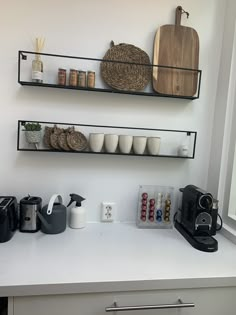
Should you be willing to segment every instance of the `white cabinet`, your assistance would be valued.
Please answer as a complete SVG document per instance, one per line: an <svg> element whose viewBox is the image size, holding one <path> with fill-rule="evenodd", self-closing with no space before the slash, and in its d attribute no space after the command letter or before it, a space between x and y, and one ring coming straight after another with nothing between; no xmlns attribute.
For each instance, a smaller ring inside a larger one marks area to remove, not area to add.
<svg viewBox="0 0 236 315"><path fill-rule="evenodd" d="M110 293L79 294L59 295L38 296L24 297L14 297L14 315L91 315L120 314L117 312L106 313L105 309L112 306L116 300L118 306L138 306L147 305L174 304L178 303L178 299L181 299L183 303L194 303L196 307L189 308L150 310L142 310L124 311L120 312L121 315L178 315L223 315L235 315L236 303L236 287L228 287L224 288L208 288L172 290L145 291Z"/></svg>

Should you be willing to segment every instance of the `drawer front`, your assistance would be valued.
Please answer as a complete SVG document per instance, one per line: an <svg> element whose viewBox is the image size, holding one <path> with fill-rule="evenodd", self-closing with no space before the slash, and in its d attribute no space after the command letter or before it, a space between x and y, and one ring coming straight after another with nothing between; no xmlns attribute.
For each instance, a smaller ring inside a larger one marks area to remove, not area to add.
<svg viewBox="0 0 236 315"><path fill-rule="evenodd" d="M102 315L117 314L126 315L198 315L209 314L220 315L224 314L229 315L235 315L236 303L236 288L213 288L209 289L173 290L143 291L145 292L126 292L114 294L113 293L93 294L37 296L31 297L18 297L14 298L14 315ZM179 307L178 302L179 298L186 304L190 303L195 305L195 307ZM118 309L116 313L110 307L125 307L121 309Z"/></svg>

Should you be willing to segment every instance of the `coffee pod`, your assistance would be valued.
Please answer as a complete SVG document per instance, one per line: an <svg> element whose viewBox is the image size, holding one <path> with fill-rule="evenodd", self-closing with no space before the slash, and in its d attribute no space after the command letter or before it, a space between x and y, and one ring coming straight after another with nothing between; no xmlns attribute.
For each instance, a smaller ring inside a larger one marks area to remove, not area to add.
<svg viewBox="0 0 236 315"><path fill-rule="evenodd" d="M153 222L154 221L154 217L153 216L149 216L149 221Z"/></svg>
<svg viewBox="0 0 236 315"><path fill-rule="evenodd" d="M165 216L164 221L166 222L170 222L170 220L169 216Z"/></svg>
<svg viewBox="0 0 236 315"><path fill-rule="evenodd" d="M146 215L142 215L141 218L141 220L145 222L146 220Z"/></svg>

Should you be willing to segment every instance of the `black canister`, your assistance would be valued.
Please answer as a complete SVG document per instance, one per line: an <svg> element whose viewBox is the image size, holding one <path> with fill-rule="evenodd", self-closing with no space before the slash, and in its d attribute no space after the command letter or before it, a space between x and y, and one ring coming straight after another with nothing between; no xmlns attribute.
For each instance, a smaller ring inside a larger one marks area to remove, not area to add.
<svg viewBox="0 0 236 315"><path fill-rule="evenodd" d="M36 232L40 229L40 221L37 215L38 211L40 211L42 207L42 200L40 197L28 196L20 200L20 225L19 230L22 232L27 232L31 233Z"/></svg>

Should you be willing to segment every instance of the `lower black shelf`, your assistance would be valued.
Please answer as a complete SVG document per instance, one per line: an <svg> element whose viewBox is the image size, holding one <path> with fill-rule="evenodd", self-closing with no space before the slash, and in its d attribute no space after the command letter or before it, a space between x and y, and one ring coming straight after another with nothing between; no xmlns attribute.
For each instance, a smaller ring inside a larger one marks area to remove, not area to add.
<svg viewBox="0 0 236 315"><path fill-rule="evenodd" d="M18 120L17 150L27 152L70 153L90 154L94 155L127 156L131 156L155 158L161 157L165 158L184 159L194 159L195 155L197 132L186 130L175 130L146 128L98 125L94 125L56 122L52 122L25 120Z"/></svg>
<svg viewBox="0 0 236 315"><path fill-rule="evenodd" d="M186 157L175 155L177 156L171 155L164 155L160 154L156 155L144 154L137 154L131 153L127 154L116 152L117 153L100 152L82 151L69 151L59 150L41 149L28 149L18 148L17 151L32 152L41 152L60 153L72 153L99 155L103 155L122 156L128 156L147 157L154 158L161 157L166 158L185 159L194 159L194 157Z"/></svg>

